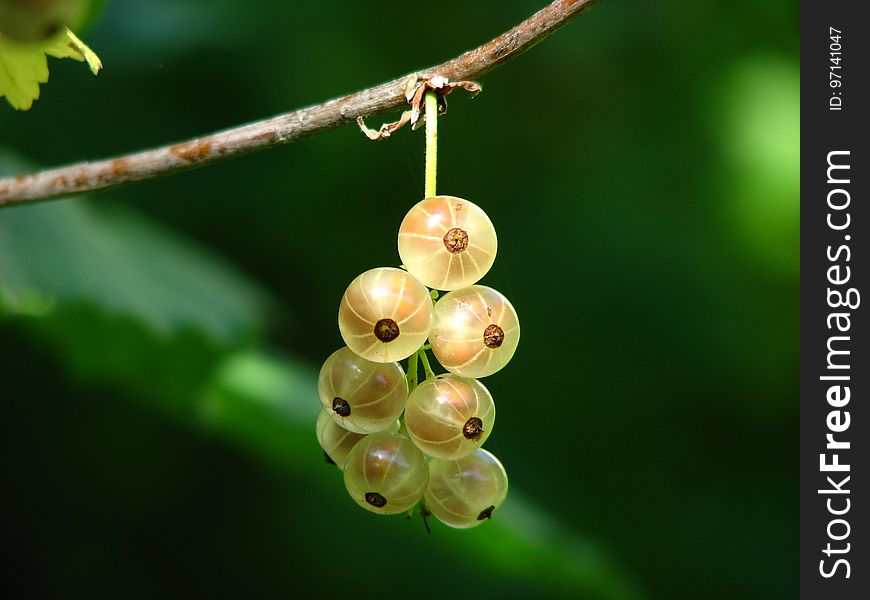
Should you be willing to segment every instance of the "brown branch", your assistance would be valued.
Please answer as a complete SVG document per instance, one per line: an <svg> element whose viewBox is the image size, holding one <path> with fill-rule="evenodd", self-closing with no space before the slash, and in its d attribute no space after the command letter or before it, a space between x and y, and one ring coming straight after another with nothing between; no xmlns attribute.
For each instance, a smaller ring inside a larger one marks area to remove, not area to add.
<svg viewBox="0 0 870 600"><path fill-rule="evenodd" d="M59 196L114 187L125 183L147 179L196 167L261 149L273 147L356 121L357 117L371 116L394 111L406 105L405 89L408 75L389 82L339 98L271 118L184 142L95 162L84 162L25 175L0 179L0 207L47 199ZM440 65L415 73L421 80L440 75L451 81L476 79L532 47L576 16L591 8L599 0L557 0L507 32L479 47Z"/></svg>

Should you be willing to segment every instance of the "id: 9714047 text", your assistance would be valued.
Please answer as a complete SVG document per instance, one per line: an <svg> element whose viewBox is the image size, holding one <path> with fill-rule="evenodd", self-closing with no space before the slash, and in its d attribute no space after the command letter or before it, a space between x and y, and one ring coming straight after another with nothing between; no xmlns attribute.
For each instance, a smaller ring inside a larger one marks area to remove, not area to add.
<svg viewBox="0 0 870 600"><path fill-rule="evenodd" d="M829 85L831 89L831 95L829 99L829 110L836 111L842 110L843 102L843 65L840 64L843 59L842 31L829 26L829 51L830 55L829 64Z"/></svg>

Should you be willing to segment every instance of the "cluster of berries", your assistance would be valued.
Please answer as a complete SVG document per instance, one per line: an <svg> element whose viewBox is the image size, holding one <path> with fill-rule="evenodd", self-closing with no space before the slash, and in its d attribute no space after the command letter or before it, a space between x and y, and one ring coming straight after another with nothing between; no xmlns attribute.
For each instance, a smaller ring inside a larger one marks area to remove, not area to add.
<svg viewBox="0 0 870 600"><path fill-rule="evenodd" d="M339 328L346 346L336 351L324 362L319 375L318 390L323 409L317 421L317 437L328 459L342 469L348 494L362 507L379 514L395 514L411 510L420 501L423 515L431 514L449 526L467 529L489 518L506 496L508 485L505 469L495 456L481 448L494 427L495 407L490 391L478 380L502 369L514 355L520 335L518 318L512 304L497 290L476 284L491 268L497 251L497 237L490 219L476 204L453 196L433 196L420 201L407 213L399 229L398 248L404 269L385 267L365 271L350 283L340 303ZM429 348L449 374L433 375L426 353ZM418 359L423 363L427 378L417 386ZM398 361L408 359L407 375ZM443 296L427 289L448 291Z"/></svg>

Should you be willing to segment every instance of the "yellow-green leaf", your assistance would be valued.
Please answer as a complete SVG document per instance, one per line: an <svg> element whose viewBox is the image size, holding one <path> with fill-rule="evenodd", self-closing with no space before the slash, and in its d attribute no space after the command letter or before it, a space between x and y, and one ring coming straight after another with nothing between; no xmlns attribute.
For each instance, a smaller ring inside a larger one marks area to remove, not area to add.
<svg viewBox="0 0 870 600"><path fill-rule="evenodd" d="M51 45L45 48L45 53L58 58L72 58L78 61L86 61L94 75L98 73L102 67L102 62L96 54L70 30L66 29L65 33L54 40Z"/></svg>
<svg viewBox="0 0 870 600"><path fill-rule="evenodd" d="M40 93L39 85L48 81L49 73L46 54L58 58L71 58L78 61L86 61L95 76L102 67L102 63L95 53L67 28L65 31L48 41L35 44L22 44L0 37L0 97L4 96L13 108L20 110L29 110Z"/></svg>
<svg viewBox="0 0 870 600"><path fill-rule="evenodd" d="M47 82L49 73L45 53L38 47L23 46L0 38L0 96L5 96L8 102L15 108L19 110L29 110L34 100L39 97L39 84Z"/></svg>

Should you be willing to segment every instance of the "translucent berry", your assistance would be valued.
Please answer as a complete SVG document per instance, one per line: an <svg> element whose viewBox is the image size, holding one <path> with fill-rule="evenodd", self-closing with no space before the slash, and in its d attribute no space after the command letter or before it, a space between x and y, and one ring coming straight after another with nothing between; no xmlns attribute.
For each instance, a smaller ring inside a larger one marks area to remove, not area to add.
<svg viewBox="0 0 870 600"><path fill-rule="evenodd" d="M343 470L350 450L367 434L354 433L343 428L334 421L326 411L322 410L318 416L316 427L316 437L327 458ZM394 433L400 429L400 421L396 420L385 430Z"/></svg>
<svg viewBox="0 0 870 600"><path fill-rule="evenodd" d="M513 306L500 292L485 286L475 285L445 294L435 306L435 324L429 338L432 350L438 360L448 371L464 377L475 378L485 377L498 371L510 361L516 349L520 335L519 322Z"/></svg>
<svg viewBox="0 0 870 600"><path fill-rule="evenodd" d="M385 267L367 271L358 276L348 287L342 299L339 312L339 329L346 344L355 353L368 360L383 363L401 360L411 355L426 341L433 323L433 310L432 301L427 288L414 277L402 269Z"/></svg>
<svg viewBox="0 0 870 600"><path fill-rule="evenodd" d="M318 378L318 392L323 409L339 426L352 432L365 434L388 429L403 411L408 395L408 387L404 372L398 362L378 363L369 361L357 355L345 346L333 353L323 364Z"/></svg>
<svg viewBox="0 0 870 600"><path fill-rule="evenodd" d="M419 385L409 397L405 412L405 424L409 434L415 445L428 455L444 459L453 459L468 455L481 446L491 433L495 419L495 407L491 394L480 382L454 375L443 375L433 379L427 380Z"/></svg>
<svg viewBox="0 0 870 600"><path fill-rule="evenodd" d="M441 290L454 290L468 286L480 280L490 269L495 259L497 248L497 239L494 227L486 214L476 205L466 200L451 196L435 196L423 200L410 209L401 224L398 237L398 248L401 259L408 271L429 287Z"/></svg>
<svg viewBox="0 0 870 600"><path fill-rule="evenodd" d="M490 518L506 497L508 486L507 476L503 466L495 456L483 449L477 449L470 455L454 460L433 459L430 463L430 480L425 496L426 506L439 520L449 526L457 528L468 528L476 526Z"/></svg>
<svg viewBox="0 0 870 600"><path fill-rule="evenodd" d="M347 458L344 471L344 481L349 494L363 508L379 514L395 514L407 511L423 496L428 482L429 472L426 459L419 449L406 437L395 433L380 432L365 437L353 447Z"/></svg>

